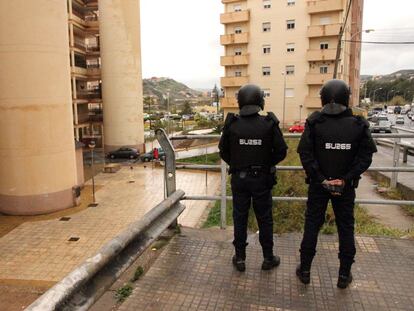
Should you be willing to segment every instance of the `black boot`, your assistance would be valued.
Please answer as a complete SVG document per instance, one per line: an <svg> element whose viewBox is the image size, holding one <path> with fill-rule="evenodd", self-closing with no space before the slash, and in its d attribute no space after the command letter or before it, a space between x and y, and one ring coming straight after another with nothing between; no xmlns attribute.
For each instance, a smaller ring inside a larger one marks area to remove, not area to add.
<svg viewBox="0 0 414 311"><path fill-rule="evenodd" d="M243 272L246 270L245 262L246 256L246 250L244 249L240 249L236 248L235 250L235 254L232 259L232 262L238 271Z"/></svg>
<svg viewBox="0 0 414 311"><path fill-rule="evenodd" d="M238 255L234 255L232 259L232 262L234 266L235 266L238 271L243 272L246 270L245 261L246 260L239 257L236 256Z"/></svg>
<svg viewBox="0 0 414 311"><path fill-rule="evenodd" d="M262 265L261 269L264 270L270 270L280 265L280 258L279 256L271 255L273 256L265 257L263 262Z"/></svg>
<svg viewBox="0 0 414 311"><path fill-rule="evenodd" d="M299 264L296 269L296 274L299 279L302 283L306 285L310 283L310 269L306 269L306 270L302 268L301 264Z"/></svg>
<svg viewBox="0 0 414 311"><path fill-rule="evenodd" d="M338 278L337 287L343 289L347 288L349 284L353 281L353 277L351 272L347 275L340 274Z"/></svg>

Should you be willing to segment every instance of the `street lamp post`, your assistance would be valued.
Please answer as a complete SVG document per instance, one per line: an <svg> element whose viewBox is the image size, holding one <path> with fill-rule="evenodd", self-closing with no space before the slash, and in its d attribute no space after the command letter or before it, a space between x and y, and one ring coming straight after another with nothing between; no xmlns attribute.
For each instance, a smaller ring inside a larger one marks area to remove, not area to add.
<svg viewBox="0 0 414 311"><path fill-rule="evenodd" d="M396 90L394 89L390 90L387 92L387 104L389 101L389 94L393 92L394 91Z"/></svg>
<svg viewBox="0 0 414 311"><path fill-rule="evenodd" d="M383 89L381 88L377 88L379 89L375 89L373 93L373 103L375 106L375 95L376 91L381 90Z"/></svg>
<svg viewBox="0 0 414 311"><path fill-rule="evenodd" d="M282 72L282 74L284 77L284 81L283 98L283 105L282 122L282 128L284 131L285 127L285 114L286 98L286 73L284 72Z"/></svg>
<svg viewBox="0 0 414 311"><path fill-rule="evenodd" d="M95 141L92 140L88 145L90 149L91 153L91 160L92 178L92 183L93 201L93 206L95 206L97 205L96 201L95 192L95 186L94 177L95 173L94 168L94 151L95 145L96 147Z"/></svg>

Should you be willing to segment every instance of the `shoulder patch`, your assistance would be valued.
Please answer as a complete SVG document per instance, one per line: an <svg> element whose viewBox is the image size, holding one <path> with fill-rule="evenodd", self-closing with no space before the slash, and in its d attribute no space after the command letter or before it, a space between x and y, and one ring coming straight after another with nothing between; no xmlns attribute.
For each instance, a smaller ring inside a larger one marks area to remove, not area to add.
<svg viewBox="0 0 414 311"><path fill-rule="evenodd" d="M267 116L266 117L267 120L273 120L277 126L280 122L276 116L273 112L268 112Z"/></svg>

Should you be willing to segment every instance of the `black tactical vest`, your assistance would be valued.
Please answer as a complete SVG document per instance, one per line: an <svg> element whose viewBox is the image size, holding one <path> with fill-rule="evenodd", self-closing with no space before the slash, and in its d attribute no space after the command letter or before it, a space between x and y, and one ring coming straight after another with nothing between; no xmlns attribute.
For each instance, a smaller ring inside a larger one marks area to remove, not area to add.
<svg viewBox="0 0 414 311"><path fill-rule="evenodd" d="M309 122L311 133L311 137L314 144L314 154L317 161L324 176L330 179L340 178L348 172L353 162L358 151L360 141L365 130L365 124L357 117L353 116L349 110L339 115L320 115Z"/></svg>
<svg viewBox="0 0 414 311"><path fill-rule="evenodd" d="M264 169L269 169L271 165L273 132L274 122L271 118L262 116L255 114L255 115L243 117L239 116L235 118L229 126L229 131L231 156L230 165L233 171L248 169L254 166L260 166Z"/></svg>

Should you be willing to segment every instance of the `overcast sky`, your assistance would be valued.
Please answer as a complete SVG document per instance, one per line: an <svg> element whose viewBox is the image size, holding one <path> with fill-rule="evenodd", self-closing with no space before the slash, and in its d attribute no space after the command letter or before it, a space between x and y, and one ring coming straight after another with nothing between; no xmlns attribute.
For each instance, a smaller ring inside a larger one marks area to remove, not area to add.
<svg viewBox="0 0 414 311"><path fill-rule="evenodd" d="M223 50L219 42L219 36L225 31L219 21L219 16L223 9L223 5L220 0L141 0L142 53L143 71L143 77L161 76L173 78L194 88L212 88L223 74L223 70L219 63ZM364 34L363 41L414 41L414 0L365 0L364 21L364 29L376 29L372 33ZM394 45L390 46L363 44L361 74L385 74L402 69L414 69L414 45Z"/></svg>

